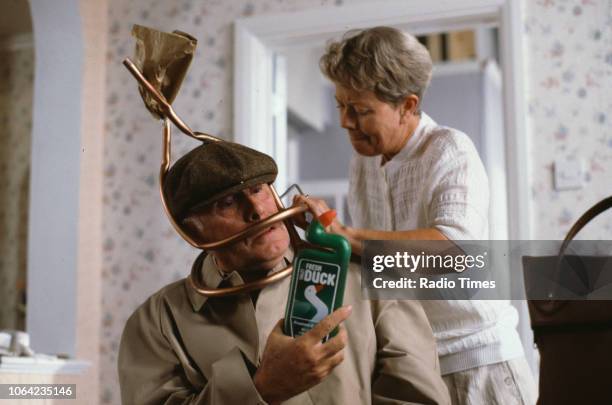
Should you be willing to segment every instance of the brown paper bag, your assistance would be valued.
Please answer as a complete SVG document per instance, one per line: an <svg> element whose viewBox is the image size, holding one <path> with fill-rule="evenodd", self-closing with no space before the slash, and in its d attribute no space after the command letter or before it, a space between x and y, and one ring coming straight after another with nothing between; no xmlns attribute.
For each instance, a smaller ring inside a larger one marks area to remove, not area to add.
<svg viewBox="0 0 612 405"><path fill-rule="evenodd" d="M138 25L133 25L132 34L136 40L136 45L134 62L146 78L167 100L171 104L174 100L186 75L197 45L197 40L188 34L178 31L168 33ZM158 104L150 95L139 86L140 93L147 108L157 119L162 118L161 109Z"/></svg>

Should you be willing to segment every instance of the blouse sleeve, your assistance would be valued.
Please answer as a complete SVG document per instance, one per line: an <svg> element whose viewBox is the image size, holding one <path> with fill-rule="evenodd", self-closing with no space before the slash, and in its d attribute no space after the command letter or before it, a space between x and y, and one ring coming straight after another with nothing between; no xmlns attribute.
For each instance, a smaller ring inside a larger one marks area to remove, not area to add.
<svg viewBox="0 0 612 405"><path fill-rule="evenodd" d="M473 150L465 150L452 153L446 152L437 163L432 173L431 182L431 198L428 211L428 219L431 227L436 228L450 240L483 240L488 238L489 187L485 170L476 151L474 147Z"/></svg>

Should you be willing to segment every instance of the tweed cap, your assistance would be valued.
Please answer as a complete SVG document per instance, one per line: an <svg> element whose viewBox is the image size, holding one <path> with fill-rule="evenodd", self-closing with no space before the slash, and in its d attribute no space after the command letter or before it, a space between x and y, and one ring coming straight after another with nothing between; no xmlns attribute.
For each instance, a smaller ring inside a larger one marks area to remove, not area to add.
<svg viewBox="0 0 612 405"><path fill-rule="evenodd" d="M182 157L171 167L166 176L163 187L163 191L170 211L176 221L182 221L189 212L200 208L221 198L257 184L274 182L278 172L275 161L268 155L236 143L222 141L218 142L207 142L195 148Z"/></svg>

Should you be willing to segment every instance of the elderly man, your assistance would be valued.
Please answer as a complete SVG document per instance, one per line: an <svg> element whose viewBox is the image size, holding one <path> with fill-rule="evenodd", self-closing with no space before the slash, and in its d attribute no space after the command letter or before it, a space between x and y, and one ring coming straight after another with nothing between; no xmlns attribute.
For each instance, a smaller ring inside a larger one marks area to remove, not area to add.
<svg viewBox="0 0 612 405"><path fill-rule="evenodd" d="M140 306L128 320L122 337L118 363L122 399L125 404L195 403L202 404L242 404L281 403L292 404L449 403L449 396L440 374L433 335L421 305L414 301L365 301L360 299L360 276L358 268L351 268L347 278L345 306L331 314L305 335L295 338L284 335L281 328L290 279L285 279L253 294L242 294L225 297L205 297L196 293L184 279L164 287ZM227 142L216 142L199 146L180 159L169 171L163 191L173 217L194 239L207 242L223 239L276 212L277 207L269 186L277 174L276 165L270 157L243 146ZM208 254L202 253L194 263L201 284L214 288L243 284L284 268L292 259L287 228L281 223L276 223L265 231ZM325 343L320 340L339 324L341 332Z"/></svg>

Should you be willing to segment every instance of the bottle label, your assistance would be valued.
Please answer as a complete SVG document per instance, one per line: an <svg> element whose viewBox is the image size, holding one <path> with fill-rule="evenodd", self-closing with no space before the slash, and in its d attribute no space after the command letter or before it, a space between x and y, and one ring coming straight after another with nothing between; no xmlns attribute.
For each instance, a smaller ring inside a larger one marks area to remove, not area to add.
<svg viewBox="0 0 612 405"><path fill-rule="evenodd" d="M288 335L296 337L302 335L307 332L335 309L339 284L340 266L332 263L328 263L305 258L300 258L297 262L294 275L296 279L292 284L288 312L289 316ZM330 337L326 336L325 341Z"/></svg>

